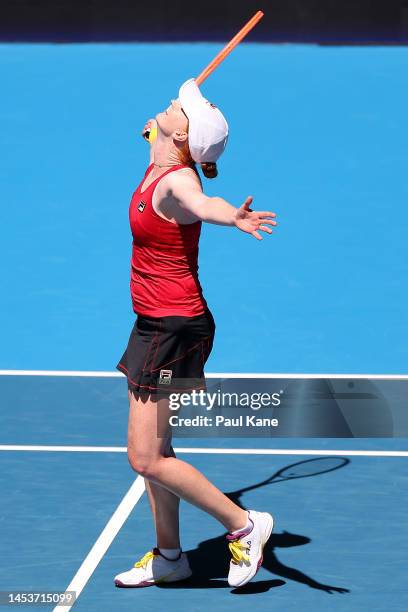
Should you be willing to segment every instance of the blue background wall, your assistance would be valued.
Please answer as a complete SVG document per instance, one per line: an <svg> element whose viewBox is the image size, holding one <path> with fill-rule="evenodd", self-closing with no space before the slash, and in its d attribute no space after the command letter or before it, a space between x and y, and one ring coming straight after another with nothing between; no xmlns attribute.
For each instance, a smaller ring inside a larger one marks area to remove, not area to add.
<svg viewBox="0 0 408 612"><path fill-rule="evenodd" d="M205 225L201 245L201 281L218 326L215 346L207 371L406 373L408 336L407 291L408 254L407 167L408 48L351 48L246 44L237 49L202 87L204 94L222 108L230 123L231 137L216 180L204 183L208 195L221 195L238 206L251 193L256 207L276 211L280 227L261 243L233 229ZM145 120L166 106L184 80L197 74L219 50L220 44L0 45L1 95L0 99L1 145L0 193L1 291L0 368L77 369L113 369L124 348L133 322L128 286L130 239L127 215L129 199L145 169L148 151L139 134Z"/></svg>

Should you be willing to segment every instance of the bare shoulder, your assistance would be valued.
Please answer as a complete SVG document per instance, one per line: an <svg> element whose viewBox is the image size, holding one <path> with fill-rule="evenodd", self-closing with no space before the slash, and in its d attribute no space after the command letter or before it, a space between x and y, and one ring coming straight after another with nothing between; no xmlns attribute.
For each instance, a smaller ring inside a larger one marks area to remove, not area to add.
<svg viewBox="0 0 408 612"><path fill-rule="evenodd" d="M187 189L185 188L191 189L198 190L202 191L202 184L199 176L197 172L192 168L186 167L170 173L165 177L166 181L166 186L169 190L176 191L180 188Z"/></svg>
<svg viewBox="0 0 408 612"><path fill-rule="evenodd" d="M199 220L187 206L198 199L203 197L201 182L199 177L193 168L182 168L166 175L158 184L153 194L153 207L157 214L170 221L182 224L189 224Z"/></svg>

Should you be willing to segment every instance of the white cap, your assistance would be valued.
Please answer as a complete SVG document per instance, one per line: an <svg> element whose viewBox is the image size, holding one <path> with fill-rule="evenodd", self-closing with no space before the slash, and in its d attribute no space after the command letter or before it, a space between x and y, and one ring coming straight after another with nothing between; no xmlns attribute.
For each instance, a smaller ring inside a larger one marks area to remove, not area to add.
<svg viewBox="0 0 408 612"><path fill-rule="evenodd" d="M179 99L182 108L189 120L189 130L188 139L190 152L193 159L196 163L207 162L215 162L224 151L228 137L228 125L225 118L219 109L203 97L194 78L190 78L180 87L179 94Z"/></svg>

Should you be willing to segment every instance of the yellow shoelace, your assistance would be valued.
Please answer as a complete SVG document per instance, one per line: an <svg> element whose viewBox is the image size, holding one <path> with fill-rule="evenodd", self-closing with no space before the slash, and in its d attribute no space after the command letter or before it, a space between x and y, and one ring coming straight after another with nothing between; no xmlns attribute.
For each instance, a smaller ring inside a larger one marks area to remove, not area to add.
<svg viewBox="0 0 408 612"><path fill-rule="evenodd" d="M142 568L146 569L147 565L151 559L153 559L158 556L156 555L151 551L149 551L137 562L133 566L137 568L143 567Z"/></svg>
<svg viewBox="0 0 408 612"><path fill-rule="evenodd" d="M243 544L238 540L236 540L228 543L229 547L231 553L233 557L233 562L238 564L242 561L248 561L250 560L246 552L249 547Z"/></svg>

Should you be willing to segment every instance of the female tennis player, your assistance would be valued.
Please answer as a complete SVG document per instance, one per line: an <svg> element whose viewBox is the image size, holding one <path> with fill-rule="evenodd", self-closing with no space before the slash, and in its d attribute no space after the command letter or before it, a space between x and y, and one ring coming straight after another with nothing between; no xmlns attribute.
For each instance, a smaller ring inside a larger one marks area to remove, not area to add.
<svg viewBox="0 0 408 612"><path fill-rule="evenodd" d="M133 308L137 316L125 353L117 366L127 377L129 394L128 459L133 470L144 477L155 525L157 545L137 562L131 570L115 576L115 584L120 587L140 587L186 579L192 574L187 557L181 550L179 534L179 499L184 499L210 514L228 530L227 539L232 556L228 579L230 586L239 587L251 580L261 565L263 548L273 529L273 518L269 513L243 510L207 480L205 476L192 466L177 458L171 445L169 400L158 393L175 379L191 380L191 388L204 378L204 366L212 349L215 327L212 315L206 304L198 278L198 245L202 221L238 228L260 240L260 232L271 234L275 213L251 211L251 196L238 209L220 197L207 197L203 192L200 178L195 164L200 163L205 176L211 178L217 175L216 161L224 150L228 135L228 125L221 111L203 97L194 79L190 79L181 86L178 99L146 125L144 130L157 128L157 138L151 146L149 166L130 203L129 215L133 241L131 267L131 292Z"/></svg>

